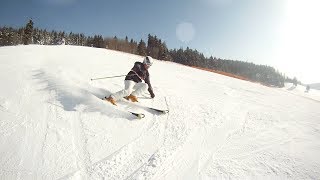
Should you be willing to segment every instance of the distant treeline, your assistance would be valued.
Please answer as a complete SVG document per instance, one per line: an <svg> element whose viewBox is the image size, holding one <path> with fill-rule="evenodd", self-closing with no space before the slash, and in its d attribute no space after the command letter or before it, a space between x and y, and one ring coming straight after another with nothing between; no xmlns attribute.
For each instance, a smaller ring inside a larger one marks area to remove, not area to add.
<svg viewBox="0 0 320 180"><path fill-rule="evenodd" d="M251 81L259 82L270 86L283 87L285 81L298 83L297 78L291 79L277 71L272 67L264 65L254 65L256 64L241 61L229 60L213 57L206 57L201 53L196 50L188 48L173 49L169 50L165 42L164 42L156 36L148 35L147 43L142 39L138 42L127 38L123 39L116 37L104 37L100 35L88 36L81 33L49 31L33 27L33 21L29 20L25 27L20 28L4 27L0 27L0 46L9 46L23 44L31 44L52 45L63 44L94 47L99 48L104 48L126 52L143 56L149 55L156 59L167 61L170 61L186 65L209 69L234 74L234 75L243 77Z"/></svg>

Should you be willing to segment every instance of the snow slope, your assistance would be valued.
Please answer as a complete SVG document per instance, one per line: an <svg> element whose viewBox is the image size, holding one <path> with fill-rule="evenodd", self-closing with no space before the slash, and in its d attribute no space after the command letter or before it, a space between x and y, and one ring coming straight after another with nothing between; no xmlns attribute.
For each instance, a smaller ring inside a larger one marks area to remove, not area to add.
<svg viewBox="0 0 320 180"><path fill-rule="evenodd" d="M320 103L318 97L310 92L306 98L296 89L285 88L281 89L272 88L168 62L156 61L150 70L151 78L156 97L152 99L140 97L141 104L171 110L168 115L157 115L131 104L119 101L119 107L145 113L146 119L136 120L122 110L97 99L123 88L123 78L118 78L95 81L90 81L91 78L126 74L135 61L141 61L142 57L109 50L86 47L62 46L28 46L0 47L0 80L2 84L0 90L0 179L213 179L217 178L234 179L320 179L320 123Z"/></svg>

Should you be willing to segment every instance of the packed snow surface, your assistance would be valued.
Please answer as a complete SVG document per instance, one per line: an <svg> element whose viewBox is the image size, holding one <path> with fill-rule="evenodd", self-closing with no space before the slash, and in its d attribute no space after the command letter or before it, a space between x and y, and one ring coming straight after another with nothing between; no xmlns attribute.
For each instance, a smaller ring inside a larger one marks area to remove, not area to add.
<svg viewBox="0 0 320 180"><path fill-rule="evenodd" d="M142 179L258 179L320 179L320 95L318 90L311 89L307 94L305 87L288 84L283 88L274 88L240 80L170 62L156 61L150 69L151 81L156 97L150 100L148 92L139 98L140 102L136 104L120 100L117 107L99 99L123 88L124 77L91 81L90 78L124 75L130 70L135 61L142 61L143 57L110 50L86 47L64 46L28 46L0 47L0 179ZM168 114L159 115L142 107L146 106L171 110ZM125 110L144 113L146 117L140 120L135 118Z"/></svg>

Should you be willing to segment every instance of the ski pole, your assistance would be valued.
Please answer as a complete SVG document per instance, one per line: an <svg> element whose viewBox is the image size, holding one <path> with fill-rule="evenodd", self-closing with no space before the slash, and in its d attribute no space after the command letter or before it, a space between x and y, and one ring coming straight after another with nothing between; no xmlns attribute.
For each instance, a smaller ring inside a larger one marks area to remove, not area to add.
<svg viewBox="0 0 320 180"><path fill-rule="evenodd" d="M91 81L96 80L102 79L106 79L118 77L130 76L134 76L136 74L132 75L125 75L111 76L107 77L95 78L91 79Z"/></svg>
<svg viewBox="0 0 320 180"><path fill-rule="evenodd" d="M105 79L118 77L122 77L127 75L119 75L117 76L111 76L107 77L95 78L91 79L92 82L94 80Z"/></svg>

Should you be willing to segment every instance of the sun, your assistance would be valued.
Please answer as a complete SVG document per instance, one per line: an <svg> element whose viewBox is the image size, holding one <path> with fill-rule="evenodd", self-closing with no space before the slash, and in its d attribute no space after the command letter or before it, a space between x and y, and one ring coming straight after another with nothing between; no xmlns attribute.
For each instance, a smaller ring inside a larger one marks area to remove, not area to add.
<svg viewBox="0 0 320 180"><path fill-rule="evenodd" d="M315 75L314 73L319 71L318 67L320 60L320 10L319 12L320 4L320 0L287 0L285 18L282 28L281 33L281 38L279 50L279 60L281 63L282 68L290 69L290 71L296 76L301 77L306 80L308 75L310 77Z"/></svg>

